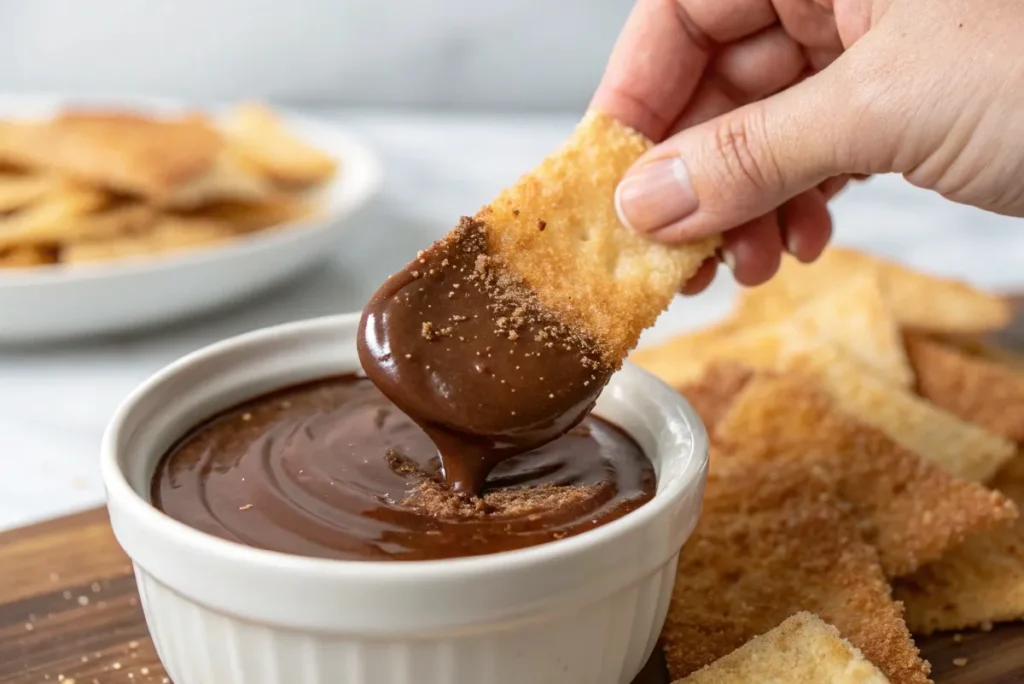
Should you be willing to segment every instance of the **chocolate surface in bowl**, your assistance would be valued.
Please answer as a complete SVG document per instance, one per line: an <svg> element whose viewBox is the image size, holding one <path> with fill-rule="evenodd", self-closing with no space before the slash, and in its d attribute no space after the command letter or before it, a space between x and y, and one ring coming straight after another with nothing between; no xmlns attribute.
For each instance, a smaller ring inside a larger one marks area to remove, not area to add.
<svg viewBox="0 0 1024 684"><path fill-rule="evenodd" d="M654 497L654 469L635 442L619 428L591 415L562 437L535 450L503 461L488 475L479 498L452 491L444 484L436 449L430 438L365 378L349 375L308 383L256 398L211 418L181 439L160 462L152 484L152 503L168 515L204 532L252 546L301 555L352 560L424 560L479 555L527 547L578 534L621 517Z"/></svg>

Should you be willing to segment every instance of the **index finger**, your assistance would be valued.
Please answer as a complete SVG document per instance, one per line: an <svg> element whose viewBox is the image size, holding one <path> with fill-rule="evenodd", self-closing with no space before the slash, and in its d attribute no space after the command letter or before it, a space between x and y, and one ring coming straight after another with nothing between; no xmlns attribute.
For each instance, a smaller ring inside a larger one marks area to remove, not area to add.
<svg viewBox="0 0 1024 684"><path fill-rule="evenodd" d="M601 81L590 105L658 142L666 136L695 91L707 66L716 44L732 41L764 29L778 20L770 0L638 0L615 45Z"/></svg>

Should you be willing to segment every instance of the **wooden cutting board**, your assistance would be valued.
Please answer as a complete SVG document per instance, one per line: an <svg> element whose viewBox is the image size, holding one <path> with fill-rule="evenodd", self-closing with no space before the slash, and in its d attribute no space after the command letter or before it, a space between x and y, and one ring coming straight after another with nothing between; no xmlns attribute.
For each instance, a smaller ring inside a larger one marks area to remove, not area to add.
<svg viewBox="0 0 1024 684"><path fill-rule="evenodd" d="M169 682L150 642L139 602L130 563L113 538L105 510L96 509L0 534L0 684L42 684L73 679L75 684L148 684ZM949 633L917 641L925 657L932 663L934 680L939 684L999 684L1024 683L1024 623L997 626L992 632L965 632L958 644ZM1017 321L999 336L998 343L1009 348L1024 349L1024 298ZM659 653L634 684L664 684L669 680ZM245 684L241 682L219 682L210 684Z"/></svg>
<svg viewBox="0 0 1024 684"><path fill-rule="evenodd" d="M129 561L114 540L105 511L97 509L0 534L0 684L44 684L70 678L77 684L151 684L168 682L147 634ZM992 632L964 633L962 643L955 643L951 635L940 635L919 641L924 656L932 662L934 680L939 684L1007 684L1024 681L1024 623L996 627ZM667 682L663 664L656 658L636 683L651 684ZM968 659L964 667L953 665L960 658ZM223 682L214 684L245 684L240 682Z"/></svg>

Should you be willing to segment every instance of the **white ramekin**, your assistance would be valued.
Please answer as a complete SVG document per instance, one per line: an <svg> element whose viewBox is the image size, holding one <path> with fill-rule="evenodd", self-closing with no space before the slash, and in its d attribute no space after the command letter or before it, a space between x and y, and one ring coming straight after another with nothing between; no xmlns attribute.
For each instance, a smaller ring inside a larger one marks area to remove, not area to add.
<svg viewBox="0 0 1024 684"><path fill-rule="evenodd" d="M159 656L175 684L510 684L629 683L653 650L667 610L679 552L699 517L707 466L707 436L696 414L674 390L630 364L615 376L598 401L596 413L620 425L636 439L655 466L658 482L655 499L627 516L584 534L528 549L464 559L415 562L345 562L294 556L246 547L197 531L157 511L150 503L150 481L158 459L180 434L216 412L276 388L359 369L355 343L358 315L345 315L274 327L227 340L184 357L145 382L119 408L104 436L101 467L115 536L133 562L146 619Z"/></svg>

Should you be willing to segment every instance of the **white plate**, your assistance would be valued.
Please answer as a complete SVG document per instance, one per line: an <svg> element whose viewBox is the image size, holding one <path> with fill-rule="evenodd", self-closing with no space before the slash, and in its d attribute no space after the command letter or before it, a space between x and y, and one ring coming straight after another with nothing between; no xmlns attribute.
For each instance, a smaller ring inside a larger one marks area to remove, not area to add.
<svg viewBox="0 0 1024 684"><path fill-rule="evenodd" d="M227 305L281 282L326 258L341 238L349 217L369 200L380 185L382 170L376 155L362 143L328 122L281 112L285 124L300 137L339 160L339 176L322 191L323 207L319 216L256 233L221 246L156 258L116 261L70 267L57 265L23 270L0 270L0 343L30 343L122 332L172 321ZM55 97L0 98L0 117L45 117L68 105L104 106L166 114L185 109L183 104L151 99L63 99Z"/></svg>

